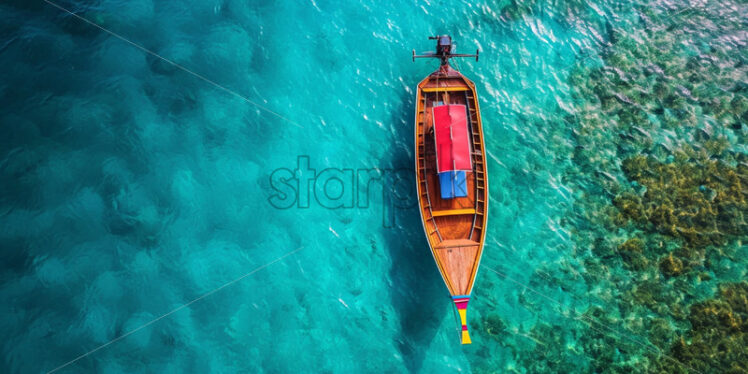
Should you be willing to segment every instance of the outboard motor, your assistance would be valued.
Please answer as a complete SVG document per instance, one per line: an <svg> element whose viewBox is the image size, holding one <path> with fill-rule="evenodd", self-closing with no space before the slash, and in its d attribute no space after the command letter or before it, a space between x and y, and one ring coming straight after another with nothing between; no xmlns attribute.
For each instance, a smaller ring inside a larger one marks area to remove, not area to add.
<svg viewBox="0 0 748 374"><path fill-rule="evenodd" d="M436 54L441 55L447 55L451 53L452 47L452 41L450 36L446 35L441 36L429 37L430 40L437 40Z"/></svg>
<svg viewBox="0 0 748 374"><path fill-rule="evenodd" d="M417 58L439 58L442 65L447 65L450 58L457 57L474 57L478 60L479 51L476 51L476 54L457 54L453 53L454 48L451 37L448 35L442 35L438 36L430 36L429 40L437 40L436 52L430 53L426 53L422 55L416 55L415 50L413 50L413 62Z"/></svg>

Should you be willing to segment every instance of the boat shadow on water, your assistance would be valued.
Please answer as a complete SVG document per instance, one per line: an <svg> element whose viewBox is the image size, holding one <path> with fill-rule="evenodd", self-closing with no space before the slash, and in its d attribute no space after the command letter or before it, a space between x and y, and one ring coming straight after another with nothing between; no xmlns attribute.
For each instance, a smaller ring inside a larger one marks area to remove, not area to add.
<svg viewBox="0 0 748 374"><path fill-rule="evenodd" d="M392 227L385 229L386 247L392 260L389 277L393 285L390 293L393 306L399 317L401 334L396 343L409 372L415 373L420 370L427 350L445 316L443 312L449 296L437 269L434 265L424 233L415 198L417 193L414 178L414 164L412 139L413 133L412 113L414 112L414 98L404 92L401 97L400 106L393 117L394 129L393 139L405 139L409 152L403 152L401 147L395 147L395 152L390 152L391 158L383 161L393 167L406 169L410 177L406 183L398 183L397 196L413 196L413 203L407 208L393 209L394 218Z"/></svg>

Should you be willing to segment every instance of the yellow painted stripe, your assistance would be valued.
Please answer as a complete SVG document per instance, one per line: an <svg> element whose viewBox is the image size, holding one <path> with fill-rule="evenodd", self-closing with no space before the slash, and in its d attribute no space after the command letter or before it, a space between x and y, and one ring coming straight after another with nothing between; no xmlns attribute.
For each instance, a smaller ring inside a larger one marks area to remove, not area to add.
<svg viewBox="0 0 748 374"><path fill-rule="evenodd" d="M459 309L458 311L460 316L462 326L463 325L467 325L466 320L466 309Z"/></svg>
<svg viewBox="0 0 748 374"><path fill-rule="evenodd" d="M462 333L461 342L463 345L470 344L471 344L471 340L467 330L463 330Z"/></svg>
<svg viewBox="0 0 748 374"><path fill-rule="evenodd" d="M465 91L469 90L469 87L461 86L455 86L453 87L433 87L423 88L422 91L425 92L437 92L457 91Z"/></svg>
<svg viewBox="0 0 748 374"><path fill-rule="evenodd" d="M475 209L454 209L450 210L441 210L433 211L432 214L434 216L445 216L456 215L473 214L477 213Z"/></svg>

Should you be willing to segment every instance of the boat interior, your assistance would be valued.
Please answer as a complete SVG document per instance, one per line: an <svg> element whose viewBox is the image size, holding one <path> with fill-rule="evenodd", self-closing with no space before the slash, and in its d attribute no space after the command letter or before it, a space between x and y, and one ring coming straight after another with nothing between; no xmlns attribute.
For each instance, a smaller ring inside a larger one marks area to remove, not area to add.
<svg viewBox="0 0 748 374"><path fill-rule="evenodd" d="M432 76L423 81L420 89L418 119L418 175L422 214L427 235L438 264L453 295L464 295L469 294L480 253L485 220L486 198L485 167L479 117L474 89L466 79L453 70L447 74ZM466 132L469 142L466 150L469 154L471 166L469 170L451 171L438 170L438 159L444 160L437 150L434 115L436 109L445 105L453 105L453 111L464 107ZM445 188L451 189L452 193L441 191Z"/></svg>

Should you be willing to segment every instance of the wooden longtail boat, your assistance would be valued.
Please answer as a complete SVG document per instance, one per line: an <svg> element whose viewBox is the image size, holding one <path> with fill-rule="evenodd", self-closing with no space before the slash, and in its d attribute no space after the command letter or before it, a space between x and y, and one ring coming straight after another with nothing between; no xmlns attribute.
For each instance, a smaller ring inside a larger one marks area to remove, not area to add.
<svg viewBox="0 0 748 374"><path fill-rule="evenodd" d="M452 54L453 47L449 36L429 37L437 40L436 52L417 56L413 50L413 58L438 58L441 62L440 67L420 82L417 89L415 121L415 150L416 176L419 206L423 225L434 259L459 313L461 324L461 344L470 344L471 340L467 328L466 311L481 257L484 241L488 207L488 187L482 126L475 84L449 65L449 59L455 57L475 57L477 62L478 55Z"/></svg>

